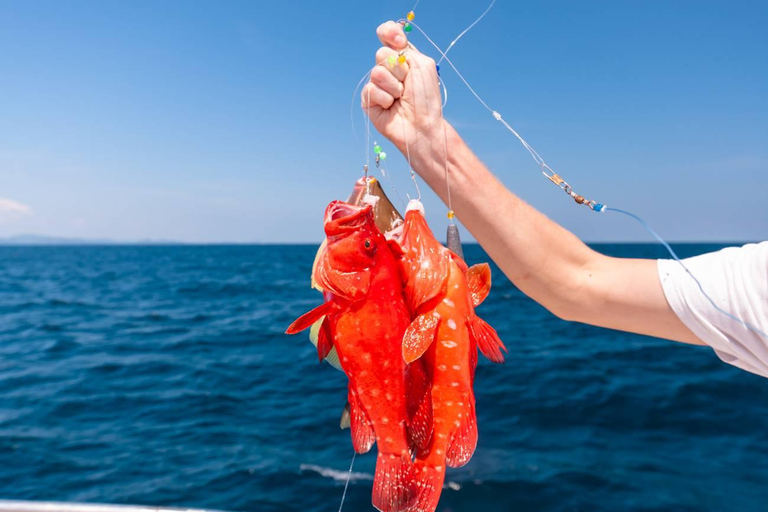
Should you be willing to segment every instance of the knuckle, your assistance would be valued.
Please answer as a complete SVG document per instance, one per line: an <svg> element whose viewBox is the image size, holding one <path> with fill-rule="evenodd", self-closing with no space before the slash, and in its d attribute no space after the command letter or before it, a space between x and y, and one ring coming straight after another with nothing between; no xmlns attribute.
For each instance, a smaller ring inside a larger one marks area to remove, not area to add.
<svg viewBox="0 0 768 512"><path fill-rule="evenodd" d="M391 74L387 70L380 66L378 66L372 70L371 75L371 82L378 84L381 84L385 82L387 74Z"/></svg>
<svg viewBox="0 0 768 512"><path fill-rule="evenodd" d="M382 47L377 50L376 55L375 54L377 64L381 64L385 61L392 51L390 48L386 47Z"/></svg>

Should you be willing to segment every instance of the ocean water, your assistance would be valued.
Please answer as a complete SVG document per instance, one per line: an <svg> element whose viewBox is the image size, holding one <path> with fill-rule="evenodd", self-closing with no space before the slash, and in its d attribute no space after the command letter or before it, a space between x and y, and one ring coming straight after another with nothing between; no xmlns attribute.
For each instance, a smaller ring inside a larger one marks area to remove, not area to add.
<svg viewBox="0 0 768 512"><path fill-rule="evenodd" d="M308 246L169 247L0 247L0 498L125 503L214 508L235 511L337 511L352 453L348 432L337 428L345 399L345 377L327 365L319 363L305 334L289 337L282 333L291 320L318 304L321 296L308 288L308 277L316 248ZM494 266L494 288L478 312L497 329L510 351L506 365L493 365L481 358L476 380L480 440L475 456L467 466L450 471L439 511L768 511L768 381L722 364L710 350L560 321L521 294ZM374 455L358 456L344 507L349 511L369 511ZM598 245L597 250L619 256L658 257L665 255L657 245ZM720 246L678 245L681 255L702 253ZM469 263L487 260L478 246L465 248Z"/></svg>

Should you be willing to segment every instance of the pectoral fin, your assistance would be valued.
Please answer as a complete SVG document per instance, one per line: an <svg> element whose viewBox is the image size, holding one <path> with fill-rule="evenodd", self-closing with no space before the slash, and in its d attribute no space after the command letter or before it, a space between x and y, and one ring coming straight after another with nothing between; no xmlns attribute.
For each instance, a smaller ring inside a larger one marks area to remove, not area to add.
<svg viewBox="0 0 768 512"><path fill-rule="evenodd" d="M406 330L403 339L403 345L402 350L405 361L410 364L421 357L435 339L439 320L439 315L433 311L432 312L420 315L416 317Z"/></svg>
<svg viewBox="0 0 768 512"><path fill-rule="evenodd" d="M322 317L332 312L338 306L332 301L328 301L301 316L290 325L286 331L286 334L295 334L310 327Z"/></svg>
<svg viewBox="0 0 768 512"><path fill-rule="evenodd" d="M333 346L333 340L329 321L327 317L325 316L318 333L318 339L317 348L319 361L323 361L329 354Z"/></svg>
<svg viewBox="0 0 768 512"><path fill-rule="evenodd" d="M326 317L324 316L314 323L311 327L309 338L313 345L317 348L319 337L320 329ZM332 347L324 360L336 369L343 372L336 349Z"/></svg>

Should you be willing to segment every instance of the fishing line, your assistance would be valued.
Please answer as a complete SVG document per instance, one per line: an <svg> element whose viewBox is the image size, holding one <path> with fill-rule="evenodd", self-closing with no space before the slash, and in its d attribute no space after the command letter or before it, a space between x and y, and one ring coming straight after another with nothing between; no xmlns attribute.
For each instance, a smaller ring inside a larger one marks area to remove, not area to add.
<svg viewBox="0 0 768 512"><path fill-rule="evenodd" d="M628 211L610 207L592 200L587 199L576 193L568 183L553 170L527 141L510 125L503 118L500 113L489 106L471 86L453 63L434 41L410 18L407 23L416 28L425 38L441 55L441 63L444 59L451 67L470 92L492 115L499 122L518 139L541 169L542 174L574 199L576 203L586 205L592 210L599 213L611 211L625 215L636 220L658 241L662 244L672 257L694 281L701 292L714 309L723 315L762 337L768 340L768 334L757 327L720 308L706 292L700 282L676 254L668 243L640 217Z"/></svg>
<svg viewBox="0 0 768 512"><path fill-rule="evenodd" d="M384 160L380 169L382 173L385 177L389 185L394 191L396 195L398 201L402 209L407 208L402 198L397 189L392 182L390 178L389 171L385 160Z"/></svg>
<svg viewBox="0 0 768 512"><path fill-rule="evenodd" d="M356 456L356 452L353 450L353 455L349 469L341 501L339 509L339 512L342 512L342 509L351 477L352 471Z"/></svg>
<svg viewBox="0 0 768 512"><path fill-rule="evenodd" d="M436 64L439 65L443 60L447 54L451 49L459 40L485 17L495 4L497 0L492 0L491 4L487 7L485 11L471 24L458 35L450 44L443 53L440 59Z"/></svg>

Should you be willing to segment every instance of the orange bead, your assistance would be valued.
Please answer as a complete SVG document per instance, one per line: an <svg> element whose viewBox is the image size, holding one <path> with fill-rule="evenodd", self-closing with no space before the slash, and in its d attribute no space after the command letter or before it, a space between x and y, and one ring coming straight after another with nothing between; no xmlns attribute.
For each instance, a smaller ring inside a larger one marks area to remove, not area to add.
<svg viewBox="0 0 768 512"><path fill-rule="evenodd" d="M398 62L402 64L406 62L406 56L403 54L401 54L398 58Z"/></svg>
<svg viewBox="0 0 768 512"><path fill-rule="evenodd" d="M415 15L413 11L410 12L406 15L408 16L406 16L409 21L412 21L415 17Z"/></svg>

